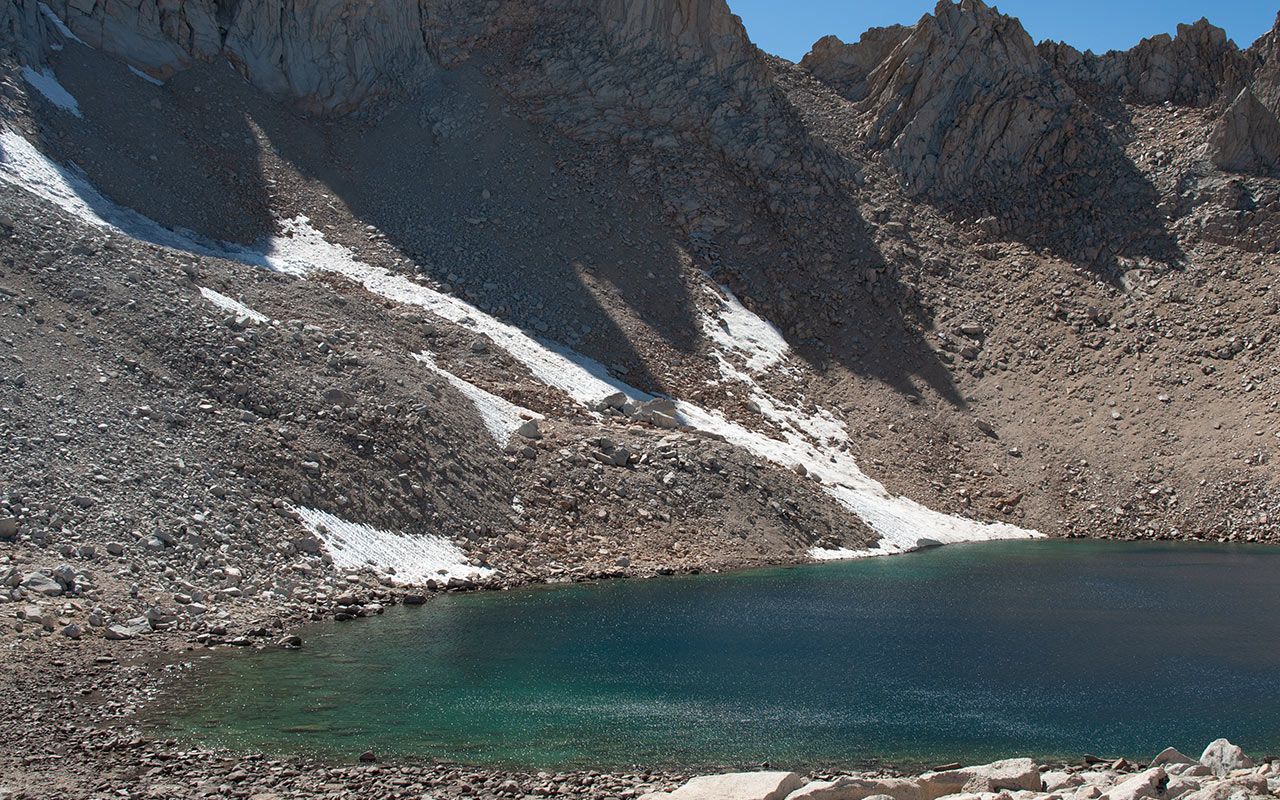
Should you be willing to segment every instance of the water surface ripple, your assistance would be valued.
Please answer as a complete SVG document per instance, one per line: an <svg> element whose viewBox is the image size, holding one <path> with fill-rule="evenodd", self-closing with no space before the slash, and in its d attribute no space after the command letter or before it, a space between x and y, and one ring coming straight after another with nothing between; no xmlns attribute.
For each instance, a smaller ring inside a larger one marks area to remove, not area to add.
<svg viewBox="0 0 1280 800"><path fill-rule="evenodd" d="M346 756L364 750L518 767L726 766L764 761L792 765L973 761L1015 755L1078 757L1082 752L1148 758L1169 744L1195 753L1213 738L1226 735L1256 756L1280 750L1280 547L1021 541L954 546L889 558L718 575L613 582L441 597L420 608L394 609L376 620L317 626L305 632L306 648L213 659L196 692L181 699L166 721L211 743L279 752L317 751Z"/></svg>

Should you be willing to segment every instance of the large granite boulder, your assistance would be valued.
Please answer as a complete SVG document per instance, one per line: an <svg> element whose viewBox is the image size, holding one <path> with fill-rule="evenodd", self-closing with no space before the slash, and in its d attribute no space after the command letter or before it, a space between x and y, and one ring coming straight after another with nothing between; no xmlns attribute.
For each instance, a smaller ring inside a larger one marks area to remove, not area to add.
<svg viewBox="0 0 1280 800"><path fill-rule="evenodd" d="M1244 173L1268 174L1280 168L1280 119L1258 99L1251 89L1244 88L1216 124L1210 139L1210 157L1215 166L1228 171Z"/></svg>

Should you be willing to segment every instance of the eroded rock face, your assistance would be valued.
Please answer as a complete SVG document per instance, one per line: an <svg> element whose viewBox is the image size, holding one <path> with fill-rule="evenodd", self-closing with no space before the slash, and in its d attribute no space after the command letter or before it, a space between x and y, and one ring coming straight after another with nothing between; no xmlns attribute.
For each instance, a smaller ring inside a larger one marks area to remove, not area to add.
<svg viewBox="0 0 1280 800"><path fill-rule="evenodd" d="M50 6L75 34L89 44L161 79L198 62L225 57L256 87L277 98L296 98L313 111L332 113L348 112L381 97L408 91L423 84L437 65L456 66L488 38L511 35L536 24L547 29L579 13L601 30L608 58L650 52L685 63L703 63L706 69L733 80L749 81L760 78L759 57L739 21L722 1L708 3L691 0L554 0L544 3L465 3L458 0L322 0L306 3L295 0L52 0ZM27 0L8 0L17 9Z"/></svg>
<svg viewBox="0 0 1280 800"><path fill-rule="evenodd" d="M382 0L376 3L329 0L305 3L281 0L52 0L50 6L83 41L157 77L165 77L194 63L226 56L254 86L273 96L296 98L312 110L334 112L348 111L424 77L431 64L424 38L421 12L416 0Z"/></svg>
<svg viewBox="0 0 1280 800"><path fill-rule="evenodd" d="M1176 37L1162 34L1146 39L1128 51L1112 51L1102 55L1079 51L1066 44L1046 42L1040 48L1042 54L1064 78L1074 85L1096 85L1117 93L1130 102L1153 104L1171 102L1179 105L1198 106L1210 105L1225 94L1232 95L1244 86L1252 70L1251 60L1226 35L1225 31L1202 19L1193 24L1179 24Z"/></svg>
<svg viewBox="0 0 1280 800"><path fill-rule="evenodd" d="M14 54L20 63L31 65L39 64L46 46L44 26L38 4L29 0L9 0L0 4L0 45Z"/></svg>
<svg viewBox="0 0 1280 800"><path fill-rule="evenodd" d="M757 56L739 18L731 13L724 0L641 0L596 0L596 10L610 44L620 52L636 52L651 48L670 52L683 61L706 59L717 72L733 72L742 67L749 69Z"/></svg>
<svg viewBox="0 0 1280 800"><path fill-rule="evenodd" d="M1280 119L1256 97L1251 89L1244 87L1218 122L1210 139L1210 157L1215 166L1227 171L1267 175L1280 167Z"/></svg>
<svg viewBox="0 0 1280 800"><path fill-rule="evenodd" d="M865 96L867 76L911 35L914 27L895 25L870 29L862 35L857 43L846 43L833 35L824 37L814 44L811 50L801 61L800 66L835 88L848 99L857 101Z"/></svg>
<svg viewBox="0 0 1280 800"><path fill-rule="evenodd" d="M865 136L872 145L883 148L911 193L950 197L1027 182L1047 164L1074 161L1082 149L1073 117L1077 102L1074 92L1043 61L1020 23L975 0L966 0L958 5L943 0L869 76L863 109L867 116Z"/></svg>

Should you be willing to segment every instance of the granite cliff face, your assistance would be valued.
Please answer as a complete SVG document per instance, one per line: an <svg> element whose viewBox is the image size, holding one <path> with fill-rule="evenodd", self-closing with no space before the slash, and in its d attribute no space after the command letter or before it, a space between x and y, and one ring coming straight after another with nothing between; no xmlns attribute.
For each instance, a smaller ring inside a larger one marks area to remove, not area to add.
<svg viewBox="0 0 1280 800"><path fill-rule="evenodd" d="M1045 63L1019 22L973 0L955 4L943 0L933 15L922 18L905 41L892 50L867 78L866 95L860 104L867 117L864 137L873 148L883 148L911 193L955 197L1030 182L1039 172L1058 163L1074 164L1084 146L1073 117L1078 104L1073 92Z"/></svg>
<svg viewBox="0 0 1280 800"><path fill-rule="evenodd" d="M140 0L51 0L50 7L81 40L161 79L196 64L224 56L251 84L273 97L298 99L304 107L317 111L348 112L371 100L421 82L432 65L424 38L421 10L416 0L291 2L287 0Z"/></svg>
<svg viewBox="0 0 1280 800"><path fill-rule="evenodd" d="M647 52L660 52L666 60L704 64L709 72L749 81L756 53L737 19L722 2L704 3L676 0L630 3L619 0L576 0L535 3L459 3L452 0L388 0L384 2L257 0L51 0L50 9L83 41L163 80L195 64L225 57L251 84L275 98L298 100L304 108L321 113L347 113L384 97L414 93L440 63L455 67L480 43L536 24L545 30L587 13L609 48L608 57L627 58ZM8 0L6 12L31 28L38 5L30 0Z"/></svg>
<svg viewBox="0 0 1280 800"><path fill-rule="evenodd" d="M894 25L880 28L873 28L863 33L857 43L846 43L833 35L824 37L814 44L811 50L801 61L799 66L836 88L844 96L852 100L860 100L865 96L867 79L871 72L885 60L891 52L905 41L913 30L910 26Z"/></svg>
<svg viewBox="0 0 1280 800"><path fill-rule="evenodd" d="M1273 112L1260 102L1251 89L1244 88L1219 120L1213 131L1209 144L1212 162L1221 169L1234 172L1268 174L1280 167L1280 121Z"/></svg>

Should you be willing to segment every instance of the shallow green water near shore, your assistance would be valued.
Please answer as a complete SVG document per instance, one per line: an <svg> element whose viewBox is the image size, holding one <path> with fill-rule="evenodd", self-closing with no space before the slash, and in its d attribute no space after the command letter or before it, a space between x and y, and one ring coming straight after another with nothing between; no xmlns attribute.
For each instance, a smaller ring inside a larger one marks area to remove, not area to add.
<svg viewBox="0 0 1280 800"><path fill-rule="evenodd" d="M960 545L889 558L718 575L627 581L441 597L420 608L393 609L378 619L311 627L303 650L242 654L213 660L190 695L177 699L165 723L208 743L278 752L324 752L347 758L363 750L516 767L730 766L768 761L775 765L860 764L877 760L898 764L985 760L998 757L1152 756L1167 744L1195 753L1217 736L1227 736L1256 756L1280 751L1280 547L1037 541Z"/></svg>

